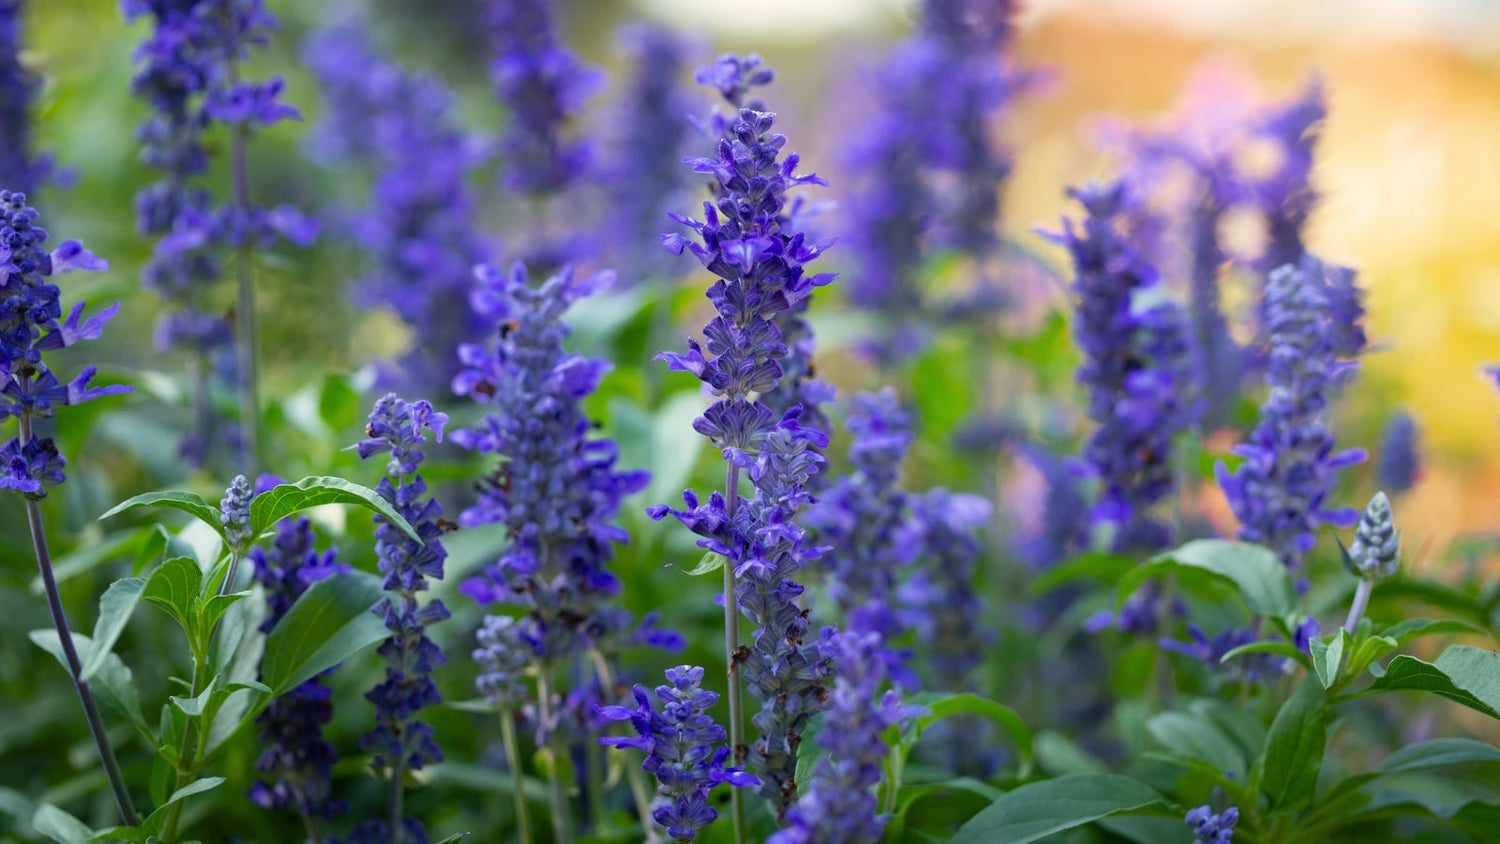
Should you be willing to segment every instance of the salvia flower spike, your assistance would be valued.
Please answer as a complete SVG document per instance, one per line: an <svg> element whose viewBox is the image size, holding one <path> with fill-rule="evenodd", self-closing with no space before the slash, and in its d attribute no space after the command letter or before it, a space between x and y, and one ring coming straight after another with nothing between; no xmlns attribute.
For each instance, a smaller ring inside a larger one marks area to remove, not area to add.
<svg viewBox="0 0 1500 844"><path fill-rule="evenodd" d="M1221 813L1213 813L1211 807L1205 804L1189 811L1183 819L1194 835L1194 844L1230 844L1239 816L1237 807L1230 807Z"/></svg>

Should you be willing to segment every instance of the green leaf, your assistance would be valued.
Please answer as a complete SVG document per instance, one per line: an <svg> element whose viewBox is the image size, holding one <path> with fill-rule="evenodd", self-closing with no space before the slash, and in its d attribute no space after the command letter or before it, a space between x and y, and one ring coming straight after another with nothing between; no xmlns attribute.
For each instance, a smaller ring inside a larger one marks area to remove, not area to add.
<svg viewBox="0 0 1500 844"><path fill-rule="evenodd" d="M1438 620L1422 618L1414 618L1399 623L1381 631L1381 635L1394 639L1397 647L1422 636L1447 633L1458 634L1471 634L1478 635L1484 633L1478 627L1457 619L1444 619Z"/></svg>
<svg viewBox="0 0 1500 844"><path fill-rule="evenodd" d="M1326 743L1326 691L1314 677L1308 675L1279 711L1268 734L1260 781L1272 811L1296 812L1310 805L1316 786Z"/></svg>
<svg viewBox="0 0 1500 844"><path fill-rule="evenodd" d="M190 783L176 790L172 794L162 806L165 807L185 798L211 790L227 781L226 777L206 777Z"/></svg>
<svg viewBox="0 0 1500 844"><path fill-rule="evenodd" d="M1208 718L1199 714L1179 711L1168 711L1153 716L1146 721L1146 730L1164 747L1187 758L1203 762L1212 770L1222 773L1230 772L1242 781L1246 771L1246 758L1231 738L1226 735Z"/></svg>
<svg viewBox="0 0 1500 844"><path fill-rule="evenodd" d="M31 819L31 825L40 833L61 844L85 844L95 835L94 830L72 815L50 804L42 803Z"/></svg>
<svg viewBox="0 0 1500 844"><path fill-rule="evenodd" d="M97 831L89 841L128 841L137 844L144 844L147 840L144 828L133 826L116 826Z"/></svg>
<svg viewBox="0 0 1500 844"><path fill-rule="evenodd" d="M1076 557L1041 573L1026 586L1026 593L1031 596L1041 596L1079 579L1093 579L1112 584L1116 582L1137 564L1133 558L1122 555L1095 552Z"/></svg>
<svg viewBox="0 0 1500 844"><path fill-rule="evenodd" d="M328 476L311 476L290 484L279 485L255 497L250 508L250 528L253 536L257 537L281 519L307 509L326 504L352 504L364 507L382 516L416 541L423 541L413 527L395 510L393 506L373 490L341 478Z"/></svg>
<svg viewBox="0 0 1500 844"><path fill-rule="evenodd" d="M1121 579L1118 589L1117 607L1121 606L1142 583L1151 578L1174 573L1181 577L1203 576L1233 585L1251 611L1258 615L1270 618L1281 618L1297 611L1296 590L1291 576L1273 552L1258 545L1221 540L1194 540L1176 549L1153 558L1129 572Z"/></svg>
<svg viewBox="0 0 1500 844"><path fill-rule="evenodd" d="M1309 649L1314 670L1324 689L1331 688L1337 680L1342 666L1344 653L1350 644L1349 632L1340 627L1336 634L1332 634L1328 637L1315 637L1309 640Z"/></svg>
<svg viewBox="0 0 1500 844"><path fill-rule="evenodd" d="M176 620L190 634L194 631L197 605L202 587L202 574L197 563L186 557L175 557L166 561L153 571L145 586L142 598L161 609Z"/></svg>
<svg viewBox="0 0 1500 844"><path fill-rule="evenodd" d="M1017 748L1019 759L1018 778L1024 779L1029 775L1033 762L1033 749L1031 732L1019 715L1003 704L971 693L956 693L932 697L926 694L913 695L903 703L927 708L929 713L917 719L917 734L936 721L959 714L973 714L989 719L1003 728L1010 736Z"/></svg>
<svg viewBox="0 0 1500 844"><path fill-rule="evenodd" d="M105 658L90 682L90 688L100 703L125 718L149 741L151 733L142 713L138 691L131 671L117 655L107 652ZM32 642L52 655L65 670L69 670L60 640L55 630L49 628L31 631L28 635ZM94 645L89 637L75 633L71 636L81 662L86 662L91 657Z"/></svg>
<svg viewBox="0 0 1500 844"><path fill-rule="evenodd" d="M684 570L670 563L665 564L665 567L669 567L689 576L701 576L722 570L727 560L725 556L716 552L709 551L702 556L696 566L690 570Z"/></svg>
<svg viewBox="0 0 1500 844"><path fill-rule="evenodd" d="M370 610L383 595L379 577L361 572L346 572L312 583L267 637L262 665L262 680L278 696L389 635L382 619Z"/></svg>
<svg viewBox="0 0 1500 844"><path fill-rule="evenodd" d="M138 576L159 562L166 553L172 537L165 527L159 524L153 524L146 527L141 533L132 568L132 575Z"/></svg>
<svg viewBox="0 0 1500 844"><path fill-rule="evenodd" d="M1120 775L1083 773L1067 775L1022 786L1006 794L964 824L948 844L1027 844L1058 832L1078 827L1106 817L1164 805L1163 798L1154 790L1140 781Z"/></svg>
<svg viewBox="0 0 1500 844"><path fill-rule="evenodd" d="M1383 635L1368 637L1359 642L1349 660L1346 674L1352 679L1356 678L1366 670L1372 662L1381 658L1392 651L1398 646L1395 639Z"/></svg>
<svg viewBox="0 0 1500 844"><path fill-rule="evenodd" d="M1439 738L1425 741L1396 750L1374 771L1382 776L1460 764L1500 762L1500 750L1484 742L1465 738Z"/></svg>
<svg viewBox="0 0 1500 844"><path fill-rule="evenodd" d="M200 625L206 629L212 629L220 618L232 605L245 598L251 596L252 592L247 590L233 593L212 595L202 602L198 610Z"/></svg>
<svg viewBox="0 0 1500 844"><path fill-rule="evenodd" d="M1448 648L1432 663L1407 655L1396 655L1384 672L1364 693L1374 693L1411 690L1426 691L1452 700L1500 720L1500 658L1495 653L1463 645L1455 645Z"/></svg>
<svg viewBox="0 0 1500 844"><path fill-rule="evenodd" d="M1055 775L1076 774L1102 774L1107 772L1106 766L1068 736L1056 730L1044 730L1035 736L1034 748L1038 762L1044 771Z"/></svg>
<svg viewBox="0 0 1500 844"><path fill-rule="evenodd" d="M93 646L87 659L83 661L81 679L87 681L101 668L131 617L146 585L146 580L136 577L129 577L118 580L111 584L100 600L100 615L95 624L93 636Z"/></svg>
<svg viewBox="0 0 1500 844"><path fill-rule="evenodd" d="M203 498L195 493L177 490L170 490L147 493L133 497L117 505L99 517L101 521L126 511L146 507L159 507L173 509L188 513L211 527L222 537L223 527L220 521L220 509L207 503Z"/></svg>
<svg viewBox="0 0 1500 844"><path fill-rule="evenodd" d="M321 420L332 432L340 432L354 425L358 419L362 404L360 395L349 383L348 379L342 375L329 375L324 379L318 401L318 413Z"/></svg>
<svg viewBox="0 0 1500 844"><path fill-rule="evenodd" d="M1241 655L1260 653L1269 653L1295 660L1307 668L1311 668L1310 659L1292 643L1283 641L1259 641L1236 647L1225 653L1221 659L1221 663L1227 663Z"/></svg>

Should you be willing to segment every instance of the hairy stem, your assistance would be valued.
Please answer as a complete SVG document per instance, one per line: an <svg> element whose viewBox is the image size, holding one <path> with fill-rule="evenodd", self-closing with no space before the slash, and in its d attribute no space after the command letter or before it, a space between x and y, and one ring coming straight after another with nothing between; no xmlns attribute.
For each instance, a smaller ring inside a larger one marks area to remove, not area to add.
<svg viewBox="0 0 1500 844"><path fill-rule="evenodd" d="M519 838L519 844L532 844L529 816L523 789L523 777L520 752L515 729L513 711L508 708L501 710L500 715L503 740L513 779L513 790Z"/></svg>
<svg viewBox="0 0 1500 844"><path fill-rule="evenodd" d="M82 679L82 666L71 635L54 575L38 500L26 498L26 508L33 547L55 631L58 635L67 666L123 823L128 826L138 825L139 820L88 683ZM20 439L22 443L30 442L32 434L30 420L25 414L20 419Z"/></svg>
<svg viewBox="0 0 1500 844"><path fill-rule="evenodd" d="M177 750L177 773L173 791L180 789L192 782L197 770L197 754L192 743L193 719L189 716L184 724L183 732ZM162 839L170 844L176 844L177 832L186 800L178 800L169 807L167 817L163 826ZM196 642L193 646L193 673L190 688L189 698L196 698L201 693L202 679L205 660L198 655Z"/></svg>
<svg viewBox="0 0 1500 844"><path fill-rule="evenodd" d="M727 559L723 567L724 615L727 673L727 694L729 710L728 732L732 757L736 763L743 762L745 751L743 720L743 694L742 683L737 672L736 653L739 647L739 614L736 597L735 559ZM744 801L739 788L730 788L730 794L735 844L744 844L747 840ZM739 467L731 464L726 469L726 515L732 529L739 502Z"/></svg>
<svg viewBox="0 0 1500 844"><path fill-rule="evenodd" d="M1365 578L1361 578L1358 585L1344 629L1352 636L1363 617L1373 590L1374 581Z"/></svg>

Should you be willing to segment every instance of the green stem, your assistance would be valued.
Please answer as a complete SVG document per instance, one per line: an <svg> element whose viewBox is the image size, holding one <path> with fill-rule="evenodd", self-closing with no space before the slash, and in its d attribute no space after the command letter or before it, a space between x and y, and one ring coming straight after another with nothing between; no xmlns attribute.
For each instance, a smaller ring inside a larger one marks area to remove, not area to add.
<svg viewBox="0 0 1500 844"><path fill-rule="evenodd" d="M558 765L562 755L556 746L555 731L552 727L552 704L549 672L544 665L538 680L539 718L548 737L542 752L548 757L548 775L552 820L556 844L572 844L573 839L567 798L558 775Z"/></svg>
<svg viewBox="0 0 1500 844"><path fill-rule="evenodd" d="M519 835L519 844L532 844L529 817L523 787L523 778L520 752L515 729L513 712L508 708L500 711L503 740L512 774L516 816Z"/></svg>
<svg viewBox="0 0 1500 844"><path fill-rule="evenodd" d="M626 778L636 804L639 819L648 844L655 844L662 839L652 819L651 810L651 796L640 769L634 766L626 766ZM611 668L603 653L596 649L589 651L595 667L598 681L607 694L614 695L615 682Z"/></svg>
<svg viewBox="0 0 1500 844"><path fill-rule="evenodd" d="M602 747L596 741L587 741L586 746L586 760L589 794L590 822L595 833L601 828L606 810L604 798L603 764Z"/></svg>
<svg viewBox="0 0 1500 844"><path fill-rule="evenodd" d="M55 579L38 500L26 498L26 508L33 547L54 628L57 633L68 671L81 705L123 823L127 826L136 826L139 821L100 714L88 683L82 679L82 665L74 644ZM33 439L29 416L21 415L20 420L20 442L26 443Z"/></svg>
<svg viewBox="0 0 1500 844"><path fill-rule="evenodd" d="M732 758L736 764L742 763L746 754L744 737L742 684L737 670L736 653L739 647L739 614L736 597L735 559L727 559L723 568L724 619L727 673L727 693L729 713L728 732ZM746 844L747 834L744 801L739 788L730 788L732 820L735 844ZM726 519L733 525L739 502L739 467L731 464L726 469Z"/></svg>
<svg viewBox="0 0 1500 844"><path fill-rule="evenodd" d="M1361 578L1358 585L1344 629L1352 636L1363 617L1368 605L1373 589L1374 581L1369 579Z"/></svg>
<svg viewBox="0 0 1500 844"><path fill-rule="evenodd" d="M173 791L181 789L192 781L197 769L196 749L192 742L192 729L194 722L191 716L185 722L177 753L177 774ZM175 844L180 820L186 801L181 799L169 807L167 818L163 826L162 839L170 844ZM189 697L196 698L201 693L202 676L205 660L200 657L194 644L193 663L193 671Z"/></svg>

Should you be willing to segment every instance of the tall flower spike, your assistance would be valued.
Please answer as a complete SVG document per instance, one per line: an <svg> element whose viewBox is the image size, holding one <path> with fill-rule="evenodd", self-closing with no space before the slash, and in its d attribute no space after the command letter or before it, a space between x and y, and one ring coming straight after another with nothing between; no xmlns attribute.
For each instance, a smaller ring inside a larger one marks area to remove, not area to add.
<svg viewBox="0 0 1500 844"><path fill-rule="evenodd" d="M1284 266L1271 273L1266 305L1271 346L1267 378L1272 390L1261 410L1260 420L1246 442L1233 450L1246 460L1232 473L1221 464L1216 467L1217 478L1241 526L1237 534L1241 540L1261 543L1276 552L1284 564L1295 570L1315 543L1315 532L1323 523L1348 528L1359 518L1352 509L1324 507L1338 469L1361 462L1366 457L1363 448L1334 452L1334 439L1325 422L1329 390L1335 380L1355 364L1336 359L1329 303L1322 280L1323 266L1310 257L1300 267Z"/></svg>
<svg viewBox="0 0 1500 844"><path fill-rule="evenodd" d="M916 631L921 665L931 673L926 679L931 688L958 689L972 687L974 669L981 663L986 647L994 641L994 630L985 620L986 605L976 589L977 565L983 549L977 534L990 519L992 508L990 501L980 496L936 488L910 498L911 519L904 530L903 545L916 548L922 562L897 592L903 624Z"/></svg>
<svg viewBox="0 0 1500 844"><path fill-rule="evenodd" d="M0 100L0 174L11 189L30 194L53 174L50 157L32 154L31 112L34 99L41 87L41 80L23 64L20 57L24 49L22 41L22 12L25 4L19 0L0 0L0 90L7 92Z"/></svg>
<svg viewBox="0 0 1500 844"><path fill-rule="evenodd" d="M459 350L464 369L453 381L454 392L477 401L488 409L480 428L456 430L451 439L461 446L504 459L483 483L478 502L459 517L464 527L497 522L506 525L511 545L478 577L464 582L460 588L483 605L498 602L523 608L517 634L534 664L554 668L595 648L611 653L640 635L628 613L610 603L621 587L610 568L615 546L628 540L628 533L614 522L623 498L644 488L650 477L646 471L616 469L618 447L612 440L593 436L593 424L581 405L611 366L605 361L567 352L563 344L570 330L561 317L570 305L609 284L612 273L577 279L568 268L533 288L519 262L505 275L490 267L477 268L480 285L474 295L476 305L502 316L494 349L468 344Z"/></svg>
<svg viewBox="0 0 1500 844"><path fill-rule="evenodd" d="M415 718L415 712L443 700L431 676L436 666L446 661L440 648L426 636L426 627L450 617L447 609L438 598L421 605L418 596L429 588L428 579L441 579L447 553L438 537L451 528L436 500L423 498L428 489L418 470L425 456L420 449L429 430L440 443L448 417L423 400L408 403L392 392L378 400L370 416L366 439L356 445L361 459L384 453L389 455L385 474L376 489L423 538L418 542L381 516L376 516L376 552L387 595L374 608L391 633L378 650L387 663L385 680L365 695L375 706L375 727L359 739L360 748L373 754L375 768L389 771L393 811L399 806L405 773L443 760L443 753L433 739L433 727ZM392 840L399 834L383 821L369 821L356 832L355 840ZM403 838L410 844L426 841L420 822L402 817Z"/></svg>
<svg viewBox="0 0 1500 844"><path fill-rule="evenodd" d="M901 705L898 691L882 689L886 676L882 654L886 647L879 632L846 632L825 635L825 644L839 667L818 741L827 754L817 762L807 791L787 814L788 826L770 837L766 844L873 844L881 840L886 817L879 814L879 801L871 789L882 780L882 766L889 752L882 738L886 730L919 711Z"/></svg>
<svg viewBox="0 0 1500 844"><path fill-rule="evenodd" d="M149 16L154 27L135 53L134 93L154 110L137 130L142 162L162 176L135 196L138 232L158 239L151 260L142 268L142 283L168 303L156 332L157 346L187 349L198 354L196 386L197 428L183 441L182 452L193 462L202 464L215 443L226 442L237 448L253 444L242 438L254 435L218 417L208 400L209 381L216 377L251 391L254 358L242 336L239 350L230 318L211 310L209 289L220 279L223 251L264 249L281 240L304 247L317 237L318 224L289 205L270 209L250 203L243 148L250 130L299 116L297 110L278 101L285 83L278 77L262 82L240 80L237 66L248 58L251 47L264 45L278 21L264 9L263 0L130 0L121 4L126 22ZM209 169L209 129L223 125L231 136L234 200L216 208L203 181ZM253 316L241 305L242 335Z"/></svg>
<svg viewBox="0 0 1500 844"><path fill-rule="evenodd" d="M405 69L374 54L363 31L352 26L316 32L304 45L303 55L323 87L330 112L316 129L317 151L332 162L347 163L351 158L375 170L365 207L352 213L349 233L369 258L354 293L361 303L386 308L410 327L414 339L408 351L382 371L382 381L397 387L449 382L462 369L454 352L457 345L482 341L494 322L460 304L472 288L472 266L490 260L492 249L477 229L476 202L467 178L486 157L478 142L460 129L451 113L454 96L437 78Z"/></svg>
<svg viewBox="0 0 1500 844"><path fill-rule="evenodd" d="M296 812L310 819L327 819L345 811L344 803L330 798L331 768L338 760L337 749L323 737L323 728L332 718L332 689L323 683L321 674L272 700L256 721L264 748L254 768L271 779L254 783L248 797L263 808ZM254 567L254 579L265 588L269 612L259 629L269 635L289 609L311 584L351 567L336 562L337 549L315 550L316 536L307 517L280 520L269 552L257 545L248 552Z"/></svg>
<svg viewBox="0 0 1500 844"><path fill-rule="evenodd" d="M1412 416L1402 410L1392 414L1388 420L1382 436L1376 475L1379 486L1395 495L1408 491L1416 482L1420 474L1420 458L1418 452L1418 429Z"/></svg>
<svg viewBox="0 0 1500 844"><path fill-rule="evenodd" d="M754 626L754 645L743 650L737 640L738 622L731 609L726 614L727 645L731 655L731 743L737 743L738 685L742 681L763 706L753 722L760 735L750 748L749 766L763 777L760 791L782 811L796 799L796 750L808 720L821 707L831 663L814 642L806 641L810 621L797 601L804 588L794 579L804 561L815 556L796 517L812 497L807 487L821 463L828 436L808 420L801 405L781 410L763 400L781 383L789 350L778 319L834 276L805 273L805 265L819 256L827 244L811 244L784 213L790 187L824 183L814 175L796 175L797 155L780 156L787 138L772 131L776 115L744 106L734 115L713 121L721 133L715 156L687 160L697 172L713 177L713 202L705 202L703 221L673 215L697 236L665 235L662 243L675 254L690 252L717 277L706 293L718 313L704 329L705 345L690 339L688 352L659 354L672 370L692 373L719 397L693 425L721 451L728 464L726 490L702 501L689 490L684 511L656 505L648 512L658 520L670 513L701 537L699 545L726 556L726 594ZM733 104L742 103L749 90L774 78L756 57L725 56L697 73L698 80L719 90ZM741 507L738 485L742 471L750 477L756 495Z"/></svg>
<svg viewBox="0 0 1500 844"><path fill-rule="evenodd" d="M1142 301L1157 281L1157 271L1137 252L1123 228L1131 201L1123 182L1068 191L1088 212L1079 233L1068 220L1063 234L1054 238L1070 250L1076 277L1073 288L1077 298L1074 334L1086 357L1076 377L1089 389L1088 416L1099 425L1085 449L1085 456L1104 484L1093 517L1114 527L1113 548L1161 549L1171 541L1168 527L1152 518L1149 510L1171 492L1173 481L1171 438L1197 418L1199 405L1182 398L1192 380L1182 309L1169 302L1148 306Z"/></svg>
<svg viewBox="0 0 1500 844"><path fill-rule="evenodd" d="M725 766L731 750L723 744L727 732L706 713L716 704L719 696L700 687L705 669L686 665L666 670L667 684L655 688L655 705L644 686L634 686L637 709L621 706L599 707L598 713L609 720L630 722L638 737L606 737L598 740L606 746L637 749L647 754L641 768L658 778L660 800L651 816L675 842L695 841L699 831L717 818L717 812L709 803L709 794L718 783L727 783L734 787L758 786L759 780L739 767Z"/></svg>

